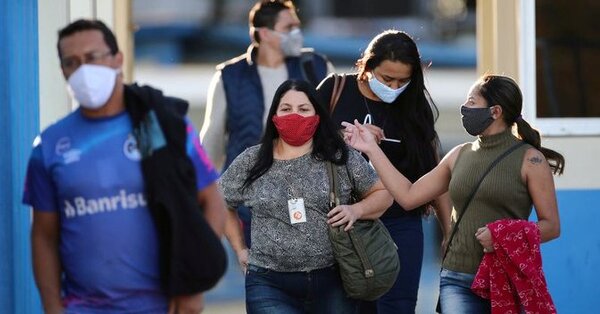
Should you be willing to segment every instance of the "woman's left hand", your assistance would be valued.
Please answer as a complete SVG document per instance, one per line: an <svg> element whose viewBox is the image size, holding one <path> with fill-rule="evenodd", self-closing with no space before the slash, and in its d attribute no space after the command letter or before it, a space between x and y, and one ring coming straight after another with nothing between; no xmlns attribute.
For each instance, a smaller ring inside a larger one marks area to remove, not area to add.
<svg viewBox="0 0 600 314"><path fill-rule="evenodd" d="M332 209L327 215L328 218L327 223L332 225L334 227L340 226L346 224L345 231L347 231L351 229L355 221L359 219L361 215L356 207L352 205L339 205Z"/></svg>
<svg viewBox="0 0 600 314"><path fill-rule="evenodd" d="M482 227L478 229L475 235L476 239L479 241L483 248L484 253L489 253L494 251L493 245L493 241L490 230L486 227Z"/></svg>

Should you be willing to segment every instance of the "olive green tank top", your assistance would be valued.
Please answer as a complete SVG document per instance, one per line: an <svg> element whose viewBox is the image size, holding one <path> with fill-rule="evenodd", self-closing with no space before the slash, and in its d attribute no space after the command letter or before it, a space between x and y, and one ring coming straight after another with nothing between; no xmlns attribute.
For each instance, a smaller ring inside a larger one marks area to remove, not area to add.
<svg viewBox="0 0 600 314"><path fill-rule="evenodd" d="M488 174L481 184L460 223L442 267L454 271L475 274L483 256L483 248L475 237L477 229L497 220L505 218L520 219L528 219L532 209L532 201L526 185L521 176L521 170L525 152L533 146L527 145L522 145L499 162ZM470 194L483 173L497 157L519 141L511 132L511 127L504 132L489 136L480 136L476 141L464 145L460 151L452 171L449 189L450 196L454 206L452 213L452 223L453 227Z"/></svg>

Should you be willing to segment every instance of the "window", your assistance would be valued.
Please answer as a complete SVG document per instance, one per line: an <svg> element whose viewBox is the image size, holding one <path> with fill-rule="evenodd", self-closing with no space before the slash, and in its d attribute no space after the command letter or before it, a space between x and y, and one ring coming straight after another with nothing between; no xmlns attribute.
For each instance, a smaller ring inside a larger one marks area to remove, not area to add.
<svg viewBox="0 0 600 314"><path fill-rule="evenodd" d="M600 20L597 14L600 10L600 1L579 1L559 0L547 1L539 0L537 1L521 1L522 41L522 67L524 82L524 93L532 94L525 97L525 106L528 110L528 118L535 117L534 125L541 129L544 135L600 135L600 51ZM528 63L527 60L536 60Z"/></svg>

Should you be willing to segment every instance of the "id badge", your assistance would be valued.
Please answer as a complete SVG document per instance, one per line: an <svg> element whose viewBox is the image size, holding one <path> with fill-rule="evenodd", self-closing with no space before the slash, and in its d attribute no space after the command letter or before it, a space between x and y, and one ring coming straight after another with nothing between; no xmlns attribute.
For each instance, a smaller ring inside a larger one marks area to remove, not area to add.
<svg viewBox="0 0 600 314"><path fill-rule="evenodd" d="M288 208L290 220L291 224L306 222L306 213L304 205L304 202L303 198L294 198L288 200Z"/></svg>

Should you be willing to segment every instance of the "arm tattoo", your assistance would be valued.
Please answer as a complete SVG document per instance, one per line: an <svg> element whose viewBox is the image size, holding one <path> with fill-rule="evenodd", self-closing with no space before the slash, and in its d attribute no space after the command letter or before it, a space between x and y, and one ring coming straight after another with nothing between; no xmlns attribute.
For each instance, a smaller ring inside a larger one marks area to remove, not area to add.
<svg viewBox="0 0 600 314"><path fill-rule="evenodd" d="M534 165L541 164L543 160L543 158L542 158L538 155L532 157L528 160Z"/></svg>

